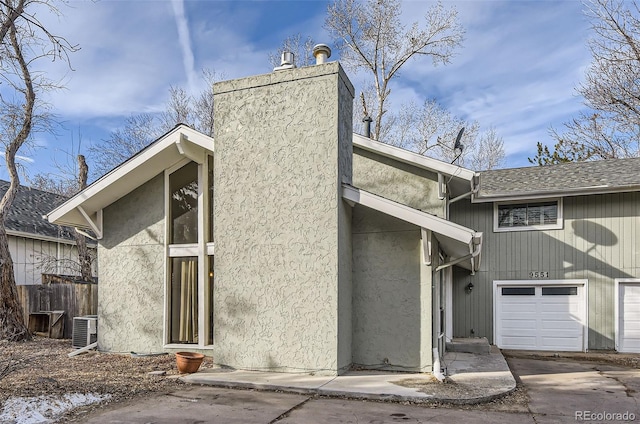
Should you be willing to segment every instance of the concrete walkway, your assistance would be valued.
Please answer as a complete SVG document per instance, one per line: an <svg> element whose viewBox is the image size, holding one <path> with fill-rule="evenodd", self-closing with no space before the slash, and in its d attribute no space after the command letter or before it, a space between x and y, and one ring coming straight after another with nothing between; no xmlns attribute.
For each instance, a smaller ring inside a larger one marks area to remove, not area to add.
<svg viewBox="0 0 640 424"><path fill-rule="evenodd" d="M512 392L517 385L506 362L499 349L492 347L490 354L476 354L457 352L448 352L444 358L448 378L446 383L440 383L429 374L411 373L394 373L378 371L354 371L338 376L320 376L308 374L281 373L249 371L220 368L205 369L199 372L181 377L187 383L230 388L240 388L264 390L276 390L290 393L335 396L357 399L403 401L427 403L438 402L465 404L485 402Z"/></svg>

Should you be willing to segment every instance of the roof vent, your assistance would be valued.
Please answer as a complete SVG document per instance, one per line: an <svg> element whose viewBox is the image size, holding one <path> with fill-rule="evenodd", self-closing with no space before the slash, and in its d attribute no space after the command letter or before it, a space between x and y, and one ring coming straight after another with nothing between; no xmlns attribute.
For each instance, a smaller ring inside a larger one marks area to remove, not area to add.
<svg viewBox="0 0 640 424"><path fill-rule="evenodd" d="M283 51L281 57L281 64L279 67L275 67L274 70L275 71L290 69L294 68L296 67L295 62L295 57L294 53L287 51Z"/></svg>
<svg viewBox="0 0 640 424"><path fill-rule="evenodd" d="M329 57L331 56L331 49L325 44L318 44L314 46L313 50L313 54L316 59L316 63L317 65L324 64Z"/></svg>

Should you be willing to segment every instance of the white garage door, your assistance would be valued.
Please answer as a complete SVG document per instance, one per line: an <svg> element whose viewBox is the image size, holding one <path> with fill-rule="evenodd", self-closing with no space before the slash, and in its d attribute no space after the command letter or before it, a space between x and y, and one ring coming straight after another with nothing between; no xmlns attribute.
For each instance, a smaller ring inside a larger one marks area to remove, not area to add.
<svg viewBox="0 0 640 424"><path fill-rule="evenodd" d="M631 352L640 353L640 281L628 281L618 283L618 311L617 315L618 325L617 331L618 351L623 352Z"/></svg>
<svg viewBox="0 0 640 424"><path fill-rule="evenodd" d="M495 342L498 347L506 349L571 351L585 351L586 304L585 281L563 281L527 282L494 282L494 318Z"/></svg>

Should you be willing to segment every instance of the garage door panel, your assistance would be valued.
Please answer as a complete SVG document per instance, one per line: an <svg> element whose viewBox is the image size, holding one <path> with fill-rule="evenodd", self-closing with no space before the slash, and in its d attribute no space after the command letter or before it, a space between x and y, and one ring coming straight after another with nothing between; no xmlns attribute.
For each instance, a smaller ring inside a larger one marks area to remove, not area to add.
<svg viewBox="0 0 640 424"><path fill-rule="evenodd" d="M584 347L584 339L586 300L584 285L572 283L563 285L562 282L555 282L551 285L537 284L530 286L519 286L529 288L529 293L535 293L526 296L510 295L518 291L498 286L496 292L496 343L500 348L540 350L582 351ZM535 291L530 288L535 286Z"/></svg>
<svg viewBox="0 0 640 424"><path fill-rule="evenodd" d="M575 315L579 314L581 309L581 305L577 304L555 302L553 303L540 303L540 311L544 313L548 312L551 313L555 312L564 314L568 312Z"/></svg>
<svg viewBox="0 0 640 424"><path fill-rule="evenodd" d="M526 320L522 319L520 320L506 320L502 321L502 329L505 330L502 334L506 334L506 330L535 330L536 328L535 322L531 320Z"/></svg>
<svg viewBox="0 0 640 424"><path fill-rule="evenodd" d="M536 302L523 302L521 303L509 302L503 304L502 307L503 312L514 313L530 313L535 314L537 313L536 306Z"/></svg>
<svg viewBox="0 0 640 424"><path fill-rule="evenodd" d="M503 339L504 344L509 346L513 346L512 349L535 349L536 343L536 336L522 337L514 337L504 336Z"/></svg>
<svg viewBox="0 0 640 424"><path fill-rule="evenodd" d="M541 339L539 350L545 350L572 351L582 350L582 339L576 338L567 338L545 337Z"/></svg>
<svg viewBox="0 0 640 424"><path fill-rule="evenodd" d="M581 323L576 321L556 320L551 320L543 319L541 322L540 327L545 330L568 330L573 331L575 336L575 332L582 329Z"/></svg>
<svg viewBox="0 0 640 424"><path fill-rule="evenodd" d="M622 352L640 353L640 282L627 282L619 284L618 291L619 300L618 323L618 350Z"/></svg>

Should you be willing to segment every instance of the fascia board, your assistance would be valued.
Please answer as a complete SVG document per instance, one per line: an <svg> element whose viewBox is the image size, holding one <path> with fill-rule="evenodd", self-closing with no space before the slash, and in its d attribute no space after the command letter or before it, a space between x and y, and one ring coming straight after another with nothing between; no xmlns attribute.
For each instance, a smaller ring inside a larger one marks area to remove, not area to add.
<svg viewBox="0 0 640 424"><path fill-rule="evenodd" d="M379 211L402 220L437 233L470 246L470 251L472 251L472 243L477 233L470 229L465 227L396 202L356 188L347 184L343 184L343 198L353 202Z"/></svg>
<svg viewBox="0 0 640 424"><path fill-rule="evenodd" d="M476 173L474 171L431 158L403 149L373 140L355 133L353 135L353 145L362 149L380 154L384 156L434 172L439 172L444 174L471 182Z"/></svg>

